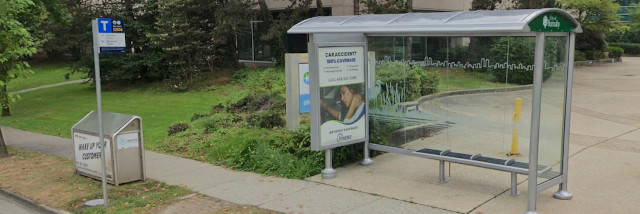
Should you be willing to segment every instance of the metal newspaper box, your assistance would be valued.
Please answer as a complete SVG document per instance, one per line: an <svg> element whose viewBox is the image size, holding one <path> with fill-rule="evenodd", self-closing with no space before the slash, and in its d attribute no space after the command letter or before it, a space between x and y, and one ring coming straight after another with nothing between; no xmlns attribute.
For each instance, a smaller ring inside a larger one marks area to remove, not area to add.
<svg viewBox="0 0 640 214"><path fill-rule="evenodd" d="M103 112L103 121L104 137L106 144L105 152L106 164L106 172L107 182L117 186L121 184L134 181L145 180L144 151L142 124L141 117L116 113ZM74 160L76 172L78 174L98 179L102 176L100 147L99 143L98 124L98 117L96 111L92 111L72 127L71 133L74 149Z"/></svg>

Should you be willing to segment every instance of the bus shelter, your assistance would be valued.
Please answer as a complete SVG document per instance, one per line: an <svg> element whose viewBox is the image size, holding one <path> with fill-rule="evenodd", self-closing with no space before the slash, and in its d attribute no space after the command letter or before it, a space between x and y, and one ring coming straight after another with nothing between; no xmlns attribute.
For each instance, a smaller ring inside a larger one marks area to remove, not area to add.
<svg viewBox="0 0 640 214"><path fill-rule="evenodd" d="M572 195L567 190L568 156L575 35L582 32L580 25L571 15L559 8L525 10L479 11L317 17L302 21L291 28L288 34L308 34L311 108L311 131L312 149L326 152L327 166L323 172L323 178L335 178L336 172L331 166L331 149L355 143L364 143L365 147L363 165L372 164L368 149L420 157L439 161L439 183L447 183L446 163L457 163L508 172L511 176L511 196L517 196L517 174L528 175L528 192L527 213L536 213L536 199L539 192L558 185L560 189L552 195L558 199L571 199Z"/></svg>

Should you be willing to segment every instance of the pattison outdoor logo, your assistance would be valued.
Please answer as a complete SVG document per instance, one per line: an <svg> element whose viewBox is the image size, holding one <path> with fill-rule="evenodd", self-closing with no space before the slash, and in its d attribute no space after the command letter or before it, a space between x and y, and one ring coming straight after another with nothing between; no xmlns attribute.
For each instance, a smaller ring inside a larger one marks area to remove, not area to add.
<svg viewBox="0 0 640 214"><path fill-rule="evenodd" d="M551 27L558 28L560 27L560 23L557 18L558 17L552 16L546 16L546 14L543 18L543 24L544 28Z"/></svg>

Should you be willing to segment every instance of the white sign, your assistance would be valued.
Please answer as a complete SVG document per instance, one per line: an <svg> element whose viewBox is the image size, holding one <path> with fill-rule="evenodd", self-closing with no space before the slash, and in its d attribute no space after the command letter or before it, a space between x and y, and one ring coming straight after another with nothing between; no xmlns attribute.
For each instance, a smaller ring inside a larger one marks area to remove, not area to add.
<svg viewBox="0 0 640 214"><path fill-rule="evenodd" d="M126 134L118 135L116 138L118 150L121 150L131 148L135 148L139 147L139 140L138 133L130 133Z"/></svg>
<svg viewBox="0 0 640 214"><path fill-rule="evenodd" d="M74 141L75 159L76 170L80 172L98 177L102 176L101 154L99 141L99 137L81 133L74 132L73 141ZM110 148L110 140L105 137L106 147L105 146L106 159L107 177L112 177L112 158Z"/></svg>
<svg viewBox="0 0 640 214"><path fill-rule="evenodd" d="M345 145L353 143L362 142L367 139L366 132L366 125L367 121L366 114L366 96L365 79L366 75L365 71L364 50L364 46L351 46L349 47L324 47L318 48L319 81L320 93L320 143L320 148L330 148L336 145Z"/></svg>
<svg viewBox="0 0 640 214"><path fill-rule="evenodd" d="M328 47L318 48L319 70L319 86L322 87L362 83L365 81L364 68L364 47L360 46L356 46L354 47Z"/></svg>

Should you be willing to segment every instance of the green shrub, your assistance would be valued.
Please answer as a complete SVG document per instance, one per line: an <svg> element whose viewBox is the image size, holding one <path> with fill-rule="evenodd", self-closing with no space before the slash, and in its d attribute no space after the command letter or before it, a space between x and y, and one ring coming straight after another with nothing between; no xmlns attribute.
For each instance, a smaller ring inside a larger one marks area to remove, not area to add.
<svg viewBox="0 0 640 214"><path fill-rule="evenodd" d="M203 113L194 113L191 118L190 121L192 122L201 118L209 116L209 114Z"/></svg>
<svg viewBox="0 0 640 214"><path fill-rule="evenodd" d="M613 46L610 46L606 48L606 51L609 52L609 58L619 58L623 55L624 51L622 48Z"/></svg>
<svg viewBox="0 0 640 214"><path fill-rule="evenodd" d="M286 105L286 100L280 95L276 93L261 93L257 94L249 95L248 96L236 102L229 105L230 111L238 113L242 112L245 113L250 113L262 110L272 109L280 112L284 113Z"/></svg>
<svg viewBox="0 0 640 214"><path fill-rule="evenodd" d="M237 123L242 121L242 117L238 115L231 113L216 113L218 114L214 114L207 118L202 120L201 126L204 130L204 133L212 133L221 129L229 128L234 126Z"/></svg>
<svg viewBox="0 0 640 214"><path fill-rule="evenodd" d="M276 110L269 109L271 110L267 110L261 111L251 114L247 117L247 121L249 125L258 127L263 128L267 128L269 129L277 127L282 127L286 125L286 121L281 117L281 113Z"/></svg>
<svg viewBox="0 0 640 214"><path fill-rule="evenodd" d="M603 59L603 52L599 50L593 50L589 51L585 51L586 56L587 60L596 60Z"/></svg>
<svg viewBox="0 0 640 214"><path fill-rule="evenodd" d="M419 74L421 74L421 96L429 95L430 94L434 94L438 92L439 78L438 74L435 72L423 71L419 71ZM416 66L412 69L417 69L418 67Z"/></svg>
<svg viewBox="0 0 640 214"><path fill-rule="evenodd" d="M175 124L174 124L169 127L168 128L168 135L171 136L181 132L186 131L189 127L189 125L185 123L177 123Z"/></svg>
<svg viewBox="0 0 640 214"><path fill-rule="evenodd" d="M574 61L584 61L588 60L586 58L586 54L584 52L576 50L574 53Z"/></svg>
<svg viewBox="0 0 640 214"><path fill-rule="evenodd" d="M389 90L388 86L397 87L397 91L404 94L405 99L401 102L412 101L422 96L437 92L437 86L439 82L439 76L434 72L426 72L418 66L411 66L405 63L397 62L387 64L376 67L376 78L383 83L382 86L382 95Z"/></svg>
<svg viewBox="0 0 640 214"><path fill-rule="evenodd" d="M535 37L503 37L498 39L491 49L491 53L494 58L490 61L493 63L504 63L508 62L511 65L531 66L534 64L535 42ZM499 68L491 70L491 74L495 76L497 81L523 85L529 84L533 84L533 69L513 69L507 70L503 68ZM545 65L549 67L553 66L558 60L560 54L564 53L563 45L559 43L556 39L547 39L545 42L545 48L544 61L549 64ZM543 81L545 81L552 76L552 69L543 69Z"/></svg>
<svg viewBox="0 0 640 214"><path fill-rule="evenodd" d="M268 68L263 68L243 69L235 72L232 76L236 82L240 83L244 86L250 89L251 94L255 94L268 93L268 94L275 93L285 94L286 84L286 80L285 71L284 67L270 67Z"/></svg>
<svg viewBox="0 0 640 214"><path fill-rule="evenodd" d="M617 43L610 43L611 46L619 47L624 49L624 53L629 54L640 54L640 43L621 43L615 42Z"/></svg>

